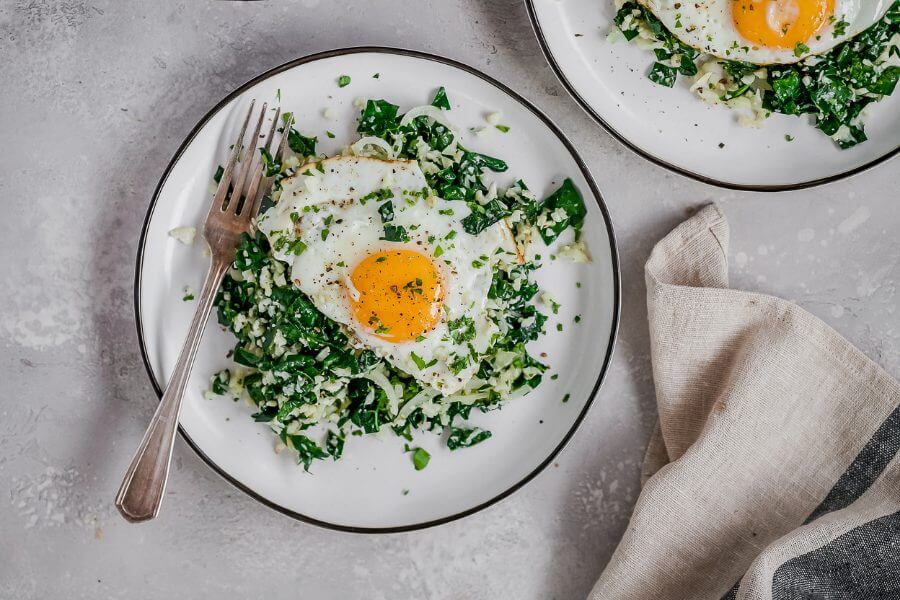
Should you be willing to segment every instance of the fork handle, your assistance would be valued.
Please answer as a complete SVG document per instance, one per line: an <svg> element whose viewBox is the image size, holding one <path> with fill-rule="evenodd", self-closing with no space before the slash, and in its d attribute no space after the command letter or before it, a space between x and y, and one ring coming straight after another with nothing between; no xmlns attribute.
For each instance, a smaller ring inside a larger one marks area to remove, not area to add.
<svg viewBox="0 0 900 600"><path fill-rule="evenodd" d="M139 522L152 519L157 516L164 494L171 460L183 395L207 320L211 311L217 290L229 266L227 261L214 258L205 279L194 316L171 378L138 449L127 471L116 498L115 505L128 522Z"/></svg>

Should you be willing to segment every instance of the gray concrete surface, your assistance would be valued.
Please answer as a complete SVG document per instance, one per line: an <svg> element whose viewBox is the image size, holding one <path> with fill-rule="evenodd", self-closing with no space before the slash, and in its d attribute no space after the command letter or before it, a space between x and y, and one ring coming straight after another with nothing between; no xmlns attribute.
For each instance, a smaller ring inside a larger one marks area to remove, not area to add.
<svg viewBox="0 0 900 600"><path fill-rule="evenodd" d="M0 598L416 598L581 598L586 594L623 532L639 488L639 463L655 414L648 354L642 266L653 243L693 208L712 199L721 203L732 224L734 285L789 297L831 324L889 370L900 377L900 237L898 162L894 161L852 179L809 191L772 195L727 192L690 181L644 162L594 125L568 97L545 64L519 0L394 0L231 3L193 0L159 2L0 0L0 455ZM425 532L365 537L317 529L279 515L230 487L179 441L164 515L148 525L129 526L110 505L119 480L155 404L138 352L132 314L132 271L140 225L154 185L181 140L211 105L248 78L285 61L315 51L365 43L404 46L438 53L472 64L517 89L559 123L585 157L607 199L619 238L624 282L624 305L620 340L611 373L583 427L554 466L509 499L475 516Z"/></svg>

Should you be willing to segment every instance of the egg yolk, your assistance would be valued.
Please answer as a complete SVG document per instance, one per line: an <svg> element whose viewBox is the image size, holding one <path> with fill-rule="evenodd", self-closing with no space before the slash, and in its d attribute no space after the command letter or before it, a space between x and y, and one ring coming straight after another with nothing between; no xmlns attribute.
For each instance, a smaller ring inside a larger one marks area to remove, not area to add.
<svg viewBox="0 0 900 600"><path fill-rule="evenodd" d="M795 49L800 42L804 44L812 38L834 13L834 0L733 0L732 16L735 27L742 37L756 45L771 48Z"/></svg>
<svg viewBox="0 0 900 600"><path fill-rule="evenodd" d="M431 259L413 250L399 249L370 254L355 267L350 276L353 289L348 289L348 297L356 320L382 339L394 342L411 341L435 327L440 319L443 300L443 290L439 273Z"/></svg>

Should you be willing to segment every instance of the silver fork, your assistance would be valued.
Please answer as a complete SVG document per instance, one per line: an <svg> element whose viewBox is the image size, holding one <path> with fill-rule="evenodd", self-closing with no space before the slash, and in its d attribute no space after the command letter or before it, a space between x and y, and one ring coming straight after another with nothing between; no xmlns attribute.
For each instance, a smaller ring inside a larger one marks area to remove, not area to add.
<svg viewBox="0 0 900 600"><path fill-rule="evenodd" d="M203 236L209 247L212 259L187 336L161 400L119 489L115 503L124 518L130 522L146 521L157 516L164 495L183 396L204 329L212 308L216 293L225 274L235 257L235 252L242 233L249 231L252 216L256 214L269 183L262 160L258 156L258 142L267 107L263 104L255 129L245 147L243 140L255 105L252 101L219 183L203 228ZM284 154L292 119L287 116L276 157L280 161ZM279 123L280 108L275 113L265 143L265 151L269 151Z"/></svg>

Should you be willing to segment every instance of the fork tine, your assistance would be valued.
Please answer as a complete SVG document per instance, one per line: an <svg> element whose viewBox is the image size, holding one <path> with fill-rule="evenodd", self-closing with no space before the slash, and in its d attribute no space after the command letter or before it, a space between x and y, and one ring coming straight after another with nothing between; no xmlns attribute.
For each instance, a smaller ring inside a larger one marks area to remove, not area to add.
<svg viewBox="0 0 900 600"><path fill-rule="evenodd" d="M247 197L249 203L249 210L243 213L248 218L252 218L257 215L262 198L269 185L262 185L264 178L267 182L267 177L263 178L263 166L261 160L254 172L248 192ZM266 141L265 148L266 152L270 151L273 139L274 139L281 113L280 107L277 107ZM279 158L274 159L280 163Z"/></svg>
<svg viewBox="0 0 900 600"><path fill-rule="evenodd" d="M278 151L275 157L279 161L283 160L283 157L288 145L289 135L292 125L294 121L293 117L293 113L285 113L289 116L284 122L282 138L279 147Z"/></svg>
<svg viewBox="0 0 900 600"><path fill-rule="evenodd" d="M277 107L272 122L266 141L265 149L268 151L270 150L272 141L276 132L277 127L281 113L280 107Z"/></svg>
<svg viewBox="0 0 900 600"><path fill-rule="evenodd" d="M241 159L241 166L240 171L233 189L232 195L227 206L223 207L223 210L229 210L235 214L239 214L242 206L242 199L244 192L244 187L248 175L252 170L253 162L255 158L259 133L266 113L267 104L263 103L259 118L253 133Z"/></svg>
<svg viewBox="0 0 900 600"><path fill-rule="evenodd" d="M248 110L239 134L233 146L232 152L219 183L213 200L211 210L222 209L232 178L233 173L237 159L241 151L243 138L255 105L255 99L252 99Z"/></svg>

